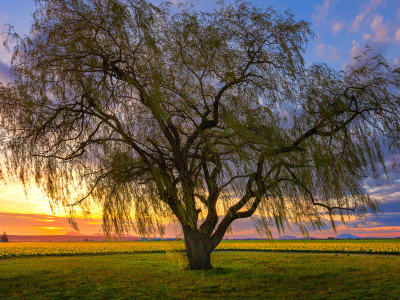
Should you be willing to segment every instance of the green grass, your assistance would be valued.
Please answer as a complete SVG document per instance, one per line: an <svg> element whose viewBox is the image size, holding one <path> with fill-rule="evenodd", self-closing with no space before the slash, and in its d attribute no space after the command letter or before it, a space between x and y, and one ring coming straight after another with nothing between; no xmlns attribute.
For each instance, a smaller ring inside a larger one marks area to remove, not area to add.
<svg viewBox="0 0 400 300"><path fill-rule="evenodd" d="M400 256L355 255L343 254L310 254L239 252L214 252L211 257L215 269L208 271L184 271L179 268L185 265L184 256L180 254L118 254L99 256L36 257L0 260L0 299L159 299L378 299L400 299Z"/></svg>

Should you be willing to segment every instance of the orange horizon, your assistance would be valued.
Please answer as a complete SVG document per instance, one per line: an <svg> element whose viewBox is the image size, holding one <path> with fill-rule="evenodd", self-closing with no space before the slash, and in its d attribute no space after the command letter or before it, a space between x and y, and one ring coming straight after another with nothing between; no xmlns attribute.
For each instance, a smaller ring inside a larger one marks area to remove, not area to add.
<svg viewBox="0 0 400 300"><path fill-rule="evenodd" d="M42 191L33 184L26 197L20 182L8 182L6 185L0 186L0 233L5 231L10 235L65 235L65 233L73 231L67 222L65 213L62 208L52 213L48 200L43 196ZM396 237L400 236L400 226L381 226L367 227L375 224L375 220L357 228L346 227L341 223L337 228L337 234L331 229L327 229L320 231L310 231L309 235L314 237L325 238L332 236L336 236L343 233L348 233L362 237ZM85 220L84 216L78 216L76 219L81 233L89 235L100 233L102 221L99 207L94 207L92 215L92 219ZM232 236L236 236L256 238L261 238L255 229L249 225L250 220L244 221L248 225L244 226L242 220L233 224L234 234L226 234L227 237ZM287 230L283 235L291 235L299 238L303 236L298 230L291 231ZM174 237L176 234L173 229L167 227L165 236ZM278 231L273 230L273 234L274 238L279 237ZM130 235L137 235L133 230Z"/></svg>
<svg viewBox="0 0 400 300"><path fill-rule="evenodd" d="M74 231L68 224L65 216L61 216L45 214L36 214L0 212L0 233L4 231L9 235L63 235ZM336 235L332 229L327 229L319 231L310 231L308 236L319 238L335 237L344 233L349 233L361 237L400 237L400 226L391 226L351 228L343 225L338 225ZM78 217L76 220L80 229L79 233L87 236L91 236L97 234L101 234L101 219L95 218L87 220ZM244 229L241 222L234 224L233 234L226 234L226 237L231 238L237 236L241 238L249 237L250 238L266 238L260 236L254 228L249 228L248 224ZM282 236L295 236L299 238L303 237L300 232L296 231L285 230ZM165 237L175 237L176 233L171 225L167 225ZM273 237L278 238L279 234L273 230ZM140 236L133 231L128 234L134 236Z"/></svg>

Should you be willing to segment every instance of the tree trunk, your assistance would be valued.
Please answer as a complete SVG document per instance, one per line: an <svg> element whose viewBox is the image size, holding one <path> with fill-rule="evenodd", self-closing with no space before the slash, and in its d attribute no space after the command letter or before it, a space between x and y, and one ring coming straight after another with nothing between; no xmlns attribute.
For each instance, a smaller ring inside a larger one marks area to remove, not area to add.
<svg viewBox="0 0 400 300"><path fill-rule="evenodd" d="M186 270L208 270L213 268L210 259L210 255L213 249L211 239L212 238L198 231L198 229L193 229L188 226L183 226L183 230L184 234L186 250L189 263Z"/></svg>

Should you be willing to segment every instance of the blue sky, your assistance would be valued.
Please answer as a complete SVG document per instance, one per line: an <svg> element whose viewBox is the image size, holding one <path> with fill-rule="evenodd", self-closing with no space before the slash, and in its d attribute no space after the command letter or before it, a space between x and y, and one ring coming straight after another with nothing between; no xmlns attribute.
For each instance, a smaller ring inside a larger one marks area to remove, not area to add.
<svg viewBox="0 0 400 300"><path fill-rule="evenodd" d="M359 55L367 44L372 48L373 53L384 55L390 62L400 66L400 1L390 0L353 0L349 1L341 0L316 0L312 1L300 0L282 0L278 1L268 0L253 0L252 3L262 8L271 6L280 11L291 9L297 19L313 23L312 28L317 37L309 43L305 57L308 65L314 62L324 62L337 69L341 69L350 61L353 56ZM24 33L29 32L29 27L35 7L33 0L0 1L0 26L8 23L14 25L17 32ZM215 1L206 0L200 1L191 0L186 2L194 4L196 9L203 10L212 10L215 5ZM9 57L1 46L0 59L4 62L9 62ZM160 0L152 0L153 4L160 4ZM173 0L174 4L182 1Z"/></svg>
<svg viewBox="0 0 400 300"><path fill-rule="evenodd" d="M347 64L351 62L352 57L360 55L367 44L372 48L371 54L381 54L391 63L400 68L400 1L390 0L315 0L311 1L303 0L282 0L278 1L266 0L253 0L252 3L260 7L265 8L272 6L279 11L291 9L297 20L303 20L312 23L312 29L317 37L309 42L305 56L307 66L314 62L325 63L334 68L340 70ZM391 235L400 236L400 175L392 172L392 185L379 189L370 184L369 189L372 196L382 198L386 200L382 208L387 212L378 219L374 217L368 217L368 223L362 224L357 229L350 222L346 228L340 226L338 233L349 232L354 234L371 235ZM18 213L49 214L50 211L46 200L39 197L39 191L35 190L31 193L31 198L27 203L21 187L16 183L4 187L0 185L0 212L7 213L7 219L13 218L14 212L16 220L21 217ZM13 25L18 33L28 33L35 8L33 0L0 0L0 28L7 23ZM0 43L0 81L6 82L11 79L9 72L11 55ZM248 219L234 226L237 236L258 236ZM185 1L194 5L197 10L212 10L215 5L215 1L206 0L200 1ZM15 201L23 202L26 208L22 211L13 209ZM333 235L332 230L328 228L326 232L314 236ZM300 236L299 232L295 230L286 234ZM0 231L6 225L0 218ZM162 1L154 0L150 2L157 5ZM9 229L20 233L16 226ZM89 233L93 233L94 227L88 227ZM72 230L66 225L58 225L65 226L66 231ZM182 1L172 0L174 4ZM0 41L5 40L0 35ZM39 230L29 232L34 234ZM41 234L48 231L40 231Z"/></svg>

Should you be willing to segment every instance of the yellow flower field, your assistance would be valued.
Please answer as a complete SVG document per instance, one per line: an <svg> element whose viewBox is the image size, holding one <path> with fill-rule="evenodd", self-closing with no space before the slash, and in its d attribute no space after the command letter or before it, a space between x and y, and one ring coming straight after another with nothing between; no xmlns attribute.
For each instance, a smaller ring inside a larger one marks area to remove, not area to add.
<svg viewBox="0 0 400 300"><path fill-rule="evenodd" d="M75 255L123 253L167 252L184 251L184 242L162 241L156 242L74 242L12 243L0 243L0 258L8 258L24 256L42 256ZM353 243L348 243L344 242L338 243L312 243L314 242L301 243L303 242L271 243L267 241L258 243L237 242L221 243L215 250L229 251L238 250L256 251L299 252L332 253L350 253L373 254L400 254L400 243Z"/></svg>

